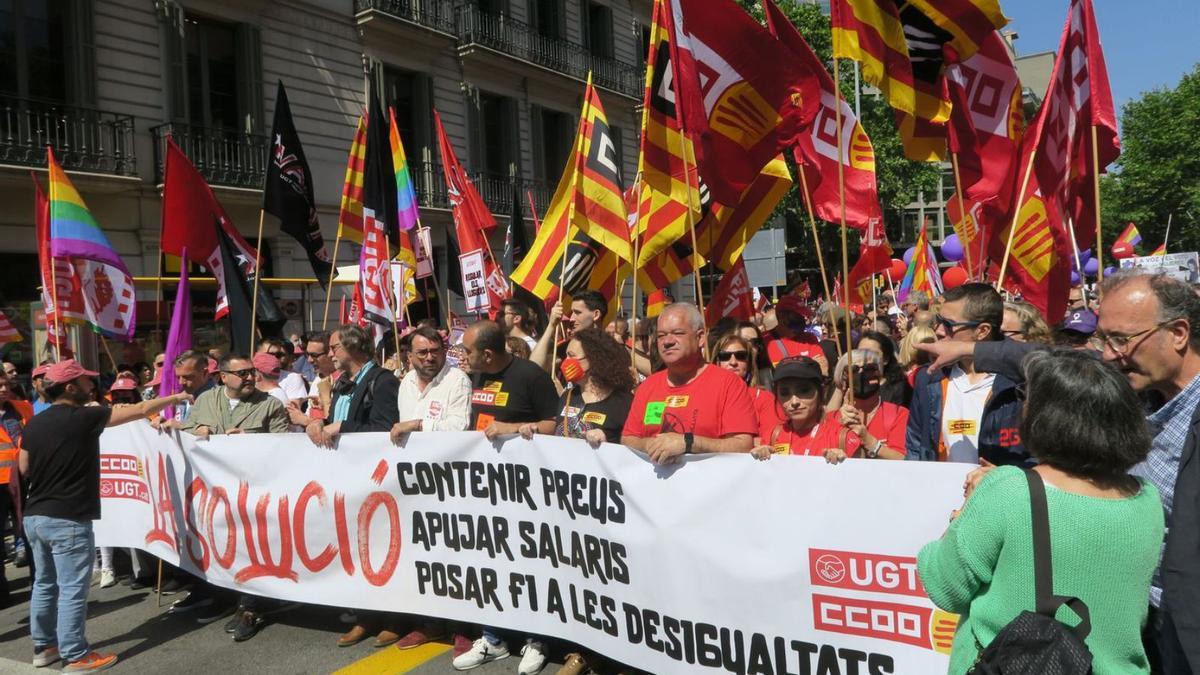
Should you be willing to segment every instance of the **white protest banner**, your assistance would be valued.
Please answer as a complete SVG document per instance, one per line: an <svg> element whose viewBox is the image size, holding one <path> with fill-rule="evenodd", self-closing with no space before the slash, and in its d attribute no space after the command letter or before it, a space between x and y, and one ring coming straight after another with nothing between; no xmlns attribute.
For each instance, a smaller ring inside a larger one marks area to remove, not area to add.
<svg viewBox="0 0 1200 675"><path fill-rule="evenodd" d="M1144 273L1164 273L1180 281L1191 284L1200 283L1200 255L1196 252L1186 252L1155 256L1138 256L1120 260L1120 269L1135 268Z"/></svg>
<svg viewBox="0 0 1200 675"><path fill-rule="evenodd" d="M920 546L942 534L950 511L961 504L961 484L969 464L851 460L834 467L817 458L783 456L759 462L746 455L698 456L664 468L617 444L594 450L581 441L544 436L493 443L474 432L413 434L398 448L383 434L344 434L336 450L316 449L301 435L216 436L201 442L186 434L160 435L143 422L107 430L101 438L102 519L95 524L98 545L140 548L224 587L287 600L440 617L564 639L653 673L945 673L956 617L932 608L917 577L914 557Z"/></svg>
<svg viewBox="0 0 1200 675"><path fill-rule="evenodd" d="M459 255L466 312L472 313L486 312L489 307L489 300L485 280L484 254L481 249Z"/></svg>
<svg viewBox="0 0 1200 675"><path fill-rule="evenodd" d="M416 278L419 279L432 276L433 271L431 235L428 227L419 227L416 231L416 236L414 240L414 244L416 260Z"/></svg>

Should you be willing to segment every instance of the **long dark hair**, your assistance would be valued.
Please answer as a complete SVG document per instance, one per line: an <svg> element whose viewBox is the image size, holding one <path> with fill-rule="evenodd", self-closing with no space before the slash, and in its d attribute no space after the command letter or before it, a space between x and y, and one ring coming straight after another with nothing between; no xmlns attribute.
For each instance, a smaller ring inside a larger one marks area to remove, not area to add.
<svg viewBox="0 0 1200 675"><path fill-rule="evenodd" d="M863 339L872 340L881 346L883 363L882 372L884 379L889 380L904 377L903 369L898 362L895 343L889 335L876 331L867 331L860 335L856 344L856 349Z"/></svg>
<svg viewBox="0 0 1200 675"><path fill-rule="evenodd" d="M617 342L600 327L595 326L574 332L573 339L578 340L588 361L588 373L596 384L613 392L631 392L635 385L631 369L630 355L626 347Z"/></svg>

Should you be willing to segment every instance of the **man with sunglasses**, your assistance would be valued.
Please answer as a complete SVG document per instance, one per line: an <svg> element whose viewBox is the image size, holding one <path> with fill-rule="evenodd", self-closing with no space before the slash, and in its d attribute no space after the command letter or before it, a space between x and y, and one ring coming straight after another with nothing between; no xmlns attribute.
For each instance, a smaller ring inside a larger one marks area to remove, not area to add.
<svg viewBox="0 0 1200 675"><path fill-rule="evenodd" d="M906 435L906 458L911 460L964 462L997 465L1027 463L1028 456L1019 439L1021 405L1015 382L1007 376L978 371L970 357L937 372L919 371L916 377ZM989 284L971 283L948 290L943 296L935 330L940 342L969 345L1002 340L1003 299Z"/></svg>
<svg viewBox="0 0 1200 675"><path fill-rule="evenodd" d="M266 353L279 359L282 375L277 383L289 400L305 398L308 392L308 388L302 375L293 371L291 367L294 357L294 345L281 338L269 338L261 341L257 353Z"/></svg>

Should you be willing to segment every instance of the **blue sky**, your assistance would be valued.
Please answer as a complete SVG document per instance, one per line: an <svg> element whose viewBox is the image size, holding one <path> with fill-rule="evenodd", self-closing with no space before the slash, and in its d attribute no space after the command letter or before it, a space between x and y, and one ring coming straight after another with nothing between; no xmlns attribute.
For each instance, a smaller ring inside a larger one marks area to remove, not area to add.
<svg viewBox="0 0 1200 675"><path fill-rule="evenodd" d="M1175 86L1183 74L1200 61L1200 3L1195 0L1093 0L1118 116L1122 106L1145 91L1164 86ZM1000 0L1004 11L1011 20L1005 30L1016 30L1020 36L1016 46L1019 54L1056 51L1066 16L1068 0Z"/></svg>

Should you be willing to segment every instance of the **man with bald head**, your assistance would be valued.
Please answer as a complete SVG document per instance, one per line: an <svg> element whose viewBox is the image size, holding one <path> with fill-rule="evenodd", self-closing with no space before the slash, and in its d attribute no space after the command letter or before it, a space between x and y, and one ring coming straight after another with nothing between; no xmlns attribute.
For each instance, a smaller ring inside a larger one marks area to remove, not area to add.
<svg viewBox="0 0 1200 675"><path fill-rule="evenodd" d="M666 368L649 376L637 389L622 435L622 444L646 452L655 463L674 462L683 453L750 452L758 426L751 397L745 383L731 372L705 362L701 349L706 333L703 317L695 306L687 303L674 303L665 308L658 318L655 336L658 351Z"/></svg>
<svg viewBox="0 0 1200 675"><path fill-rule="evenodd" d="M549 374L528 360L516 357L506 351L504 329L494 321L481 321L470 326L464 334L463 343L472 379L472 409L470 429L483 431L490 440L501 434L515 434L522 423L535 423L539 424L539 433L554 434L554 421L558 411L558 395Z"/></svg>

